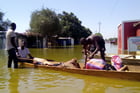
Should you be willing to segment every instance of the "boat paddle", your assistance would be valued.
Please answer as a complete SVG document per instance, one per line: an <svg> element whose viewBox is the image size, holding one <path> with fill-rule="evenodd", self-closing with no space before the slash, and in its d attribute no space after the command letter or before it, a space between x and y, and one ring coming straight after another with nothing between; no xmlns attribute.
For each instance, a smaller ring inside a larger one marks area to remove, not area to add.
<svg viewBox="0 0 140 93"><path fill-rule="evenodd" d="M85 70L86 66L88 55L86 49L85 52L85 59L84 68Z"/></svg>
<svg viewBox="0 0 140 93"><path fill-rule="evenodd" d="M85 60L84 69L86 68L87 58L87 53L85 56Z"/></svg>

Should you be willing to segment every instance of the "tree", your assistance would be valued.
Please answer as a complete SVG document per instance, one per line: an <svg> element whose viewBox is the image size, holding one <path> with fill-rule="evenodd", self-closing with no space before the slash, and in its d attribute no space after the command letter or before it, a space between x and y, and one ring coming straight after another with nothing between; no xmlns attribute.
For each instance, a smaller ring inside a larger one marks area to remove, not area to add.
<svg viewBox="0 0 140 93"><path fill-rule="evenodd" d="M8 27L8 26L11 22L11 21L7 19L6 21L3 20L4 14L3 12L0 12L0 31L6 31Z"/></svg>
<svg viewBox="0 0 140 93"><path fill-rule="evenodd" d="M100 33L95 33L95 35L102 36L102 37L104 36Z"/></svg>
<svg viewBox="0 0 140 93"><path fill-rule="evenodd" d="M59 36L72 37L74 38L76 44L77 43L78 43L81 37L86 37L90 35L91 33L90 29L88 29L81 25L82 22L72 13L68 13L64 11L63 12L62 14L59 14L60 22L62 26L62 30L60 34L59 32Z"/></svg>
<svg viewBox="0 0 140 93"><path fill-rule="evenodd" d="M50 40L52 36L56 35L60 30L61 28L59 21L59 20L56 13L53 11L47 8L48 9L41 8L43 9L39 11L39 10L34 11L31 16L30 27L31 27L31 31L39 33L43 35L43 36L47 36L49 40Z"/></svg>
<svg viewBox="0 0 140 93"><path fill-rule="evenodd" d="M2 26L3 19L4 13L0 12L0 31L3 31L4 29Z"/></svg>
<svg viewBox="0 0 140 93"><path fill-rule="evenodd" d="M2 12L0 12L0 20L3 20L4 13Z"/></svg>

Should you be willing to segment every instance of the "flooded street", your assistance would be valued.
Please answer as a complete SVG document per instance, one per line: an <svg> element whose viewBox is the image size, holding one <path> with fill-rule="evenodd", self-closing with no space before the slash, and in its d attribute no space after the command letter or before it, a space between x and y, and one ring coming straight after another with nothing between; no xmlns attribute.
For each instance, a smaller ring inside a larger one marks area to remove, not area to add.
<svg viewBox="0 0 140 93"><path fill-rule="evenodd" d="M51 70L40 68L18 68L20 69L7 68L7 56L5 50L0 50L0 93L139 93L140 91L140 82L131 81L127 81L123 80L106 78L89 76L85 75L81 75L69 73L58 71ZM83 56L81 53L81 46L76 46L73 48L60 48L40 49L30 49L31 52L33 56L44 58L52 59L58 61L67 61L73 58L77 58L78 62L82 62L83 60ZM116 53L117 51L117 46L108 44L106 47L107 49L106 53Z"/></svg>

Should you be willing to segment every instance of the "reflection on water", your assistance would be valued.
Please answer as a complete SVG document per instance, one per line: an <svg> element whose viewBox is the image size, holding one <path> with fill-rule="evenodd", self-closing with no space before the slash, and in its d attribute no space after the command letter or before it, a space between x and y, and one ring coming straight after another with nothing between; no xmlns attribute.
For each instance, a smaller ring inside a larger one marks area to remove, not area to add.
<svg viewBox="0 0 140 93"><path fill-rule="evenodd" d="M81 59L83 55L82 56L81 50L81 46L76 46L73 48L52 48L46 49L48 48L44 49L30 49L30 50L33 55L34 56L43 58L56 60L59 61L67 61L73 58L77 58L79 61Z"/></svg>
<svg viewBox="0 0 140 93"><path fill-rule="evenodd" d="M57 93L55 92L60 93L127 93L139 93L140 89L140 82L134 82L119 80L105 78L97 77L82 75L68 73L57 71L50 70L44 69L24 68L26 69L8 69L8 71L6 77L7 77L4 81L0 80L0 84L2 85L3 83L3 87L0 88L0 93Z"/></svg>
<svg viewBox="0 0 140 93"><path fill-rule="evenodd" d="M58 71L49 70L41 68L32 68L16 69L10 68L8 69L6 64L7 58L6 59L7 56L4 50L0 50L0 93L139 93L140 89L140 82L127 81L121 80L112 79L97 77L82 75L75 74ZM57 49L30 49L31 53L35 56L40 57L51 59L54 59L58 61L66 61L74 57L76 57L79 61L83 59L81 52L81 47L77 46L75 48ZM111 47L113 46L108 46Z"/></svg>
<svg viewBox="0 0 140 93"><path fill-rule="evenodd" d="M8 83L4 85L6 86L2 88L1 89L1 93L45 93L68 93L119 93L117 92L124 93L138 93L140 90L140 82L134 82L119 80L110 79L106 78L96 77L87 76L83 75L73 74L57 71L42 69L29 69L25 68L27 69L9 69L8 72L9 75L7 79L9 81L4 81ZM1 80L0 83L2 83ZM10 92L5 92L8 91Z"/></svg>
<svg viewBox="0 0 140 93"><path fill-rule="evenodd" d="M117 47L118 49L117 45L108 43L106 43L105 47L106 45L106 53L111 54L117 54L118 52Z"/></svg>
<svg viewBox="0 0 140 93"><path fill-rule="evenodd" d="M28 86L27 88L25 87L20 87L23 91L23 93L28 93L26 92L33 93L37 93L42 91L42 93L45 91L45 92L50 93L69 93L71 92L67 90L74 90L79 92L77 93L79 93L80 90L81 91L83 87L81 85L81 88L79 89L76 88L79 87L78 81L80 81L77 78L72 76L68 74L67 75L59 73L59 72L48 70L41 69L37 69L35 72L31 72L30 75L31 76L25 77L24 78L24 79L28 79L28 82L30 83L27 83L23 86ZM77 84L74 83L78 82L77 83Z"/></svg>

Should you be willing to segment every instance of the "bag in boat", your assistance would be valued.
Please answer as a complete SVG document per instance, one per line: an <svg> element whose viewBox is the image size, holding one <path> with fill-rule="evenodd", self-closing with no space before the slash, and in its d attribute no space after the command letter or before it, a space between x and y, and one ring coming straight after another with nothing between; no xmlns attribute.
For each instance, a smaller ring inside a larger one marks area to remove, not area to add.
<svg viewBox="0 0 140 93"><path fill-rule="evenodd" d="M111 65L115 67L116 70L119 70L122 66L122 60L118 55L114 55L113 57L112 55L111 61Z"/></svg>
<svg viewBox="0 0 140 93"><path fill-rule="evenodd" d="M103 70L104 67L106 63L104 60L100 59L90 59L86 64L86 69L92 69Z"/></svg>

